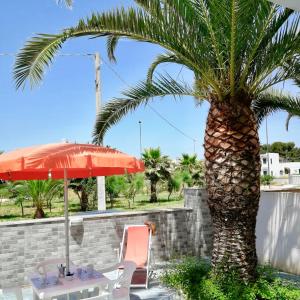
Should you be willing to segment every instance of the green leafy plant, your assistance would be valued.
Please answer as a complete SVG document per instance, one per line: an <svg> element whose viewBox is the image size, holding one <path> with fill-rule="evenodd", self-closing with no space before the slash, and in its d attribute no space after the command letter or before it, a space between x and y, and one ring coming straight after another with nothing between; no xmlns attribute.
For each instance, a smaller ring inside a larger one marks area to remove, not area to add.
<svg viewBox="0 0 300 300"><path fill-rule="evenodd" d="M144 184L144 174L127 174L128 175L125 175L126 182L125 180L125 185L123 193L126 198L128 202L128 208L131 208L131 201L134 203L135 198L136 194L143 190Z"/></svg>
<svg viewBox="0 0 300 300"><path fill-rule="evenodd" d="M270 175L262 175L260 179L262 185L270 185L271 183L274 179L274 177Z"/></svg>
<svg viewBox="0 0 300 300"><path fill-rule="evenodd" d="M182 184L183 179L180 171L174 171L174 169L172 173L171 171L169 178L168 176L167 185L167 189L169 194L168 195L168 200L170 200L170 198L173 192L178 191L179 191Z"/></svg>
<svg viewBox="0 0 300 300"><path fill-rule="evenodd" d="M209 261L191 257L179 262L174 262L164 273L160 279L163 284L175 289L189 300L278 300L295 300L300 299L300 289L295 286L292 282L282 280L278 277L278 273L273 269L267 266L258 267L257 273L258 275L256 282L247 284L241 280L237 270L232 269L225 272L221 269L212 270Z"/></svg>
<svg viewBox="0 0 300 300"><path fill-rule="evenodd" d="M108 195L110 202L111 209L113 206L115 198L117 198L120 193L125 190L126 183L125 181L125 177L123 176L118 175L120 176L112 175L114 176L109 176L105 177L105 186L106 192Z"/></svg>

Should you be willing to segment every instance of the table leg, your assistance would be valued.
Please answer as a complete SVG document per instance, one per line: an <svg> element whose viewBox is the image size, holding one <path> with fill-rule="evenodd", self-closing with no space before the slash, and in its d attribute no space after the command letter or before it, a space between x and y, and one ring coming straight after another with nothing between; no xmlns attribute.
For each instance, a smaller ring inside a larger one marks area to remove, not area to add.
<svg viewBox="0 0 300 300"><path fill-rule="evenodd" d="M39 296L34 292L36 291L33 291L33 300L40 300Z"/></svg>

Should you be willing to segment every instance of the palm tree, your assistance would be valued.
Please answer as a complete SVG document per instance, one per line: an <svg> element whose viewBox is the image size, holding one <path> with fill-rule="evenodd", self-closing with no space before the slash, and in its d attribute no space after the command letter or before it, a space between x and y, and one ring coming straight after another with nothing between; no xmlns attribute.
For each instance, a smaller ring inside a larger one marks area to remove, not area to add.
<svg viewBox="0 0 300 300"><path fill-rule="evenodd" d="M203 165L201 161L197 159L197 154L191 155L184 153L183 152L181 159L179 160L180 168L183 172L189 172L191 178L190 179L190 186L196 186L200 187L204 185L204 175L203 177L204 170Z"/></svg>
<svg viewBox="0 0 300 300"><path fill-rule="evenodd" d="M94 196L96 192L96 180L93 176L92 178L74 179L72 179L69 185L69 186L74 192L77 196L80 202L80 210L83 211L87 211L89 207L89 195L90 195Z"/></svg>
<svg viewBox="0 0 300 300"><path fill-rule="evenodd" d="M168 179L170 172L170 161L168 157L161 154L160 148L150 148L145 150L142 154L142 158L144 162L145 166L145 174L146 178L150 180L150 202L158 202L157 195L157 185L159 181L164 179Z"/></svg>
<svg viewBox="0 0 300 300"><path fill-rule="evenodd" d="M54 180L30 180L28 181L19 181L15 182L13 188L16 194L20 197L26 198L32 200L36 209L34 214L34 218L45 218L45 213L43 209L46 202L50 202L54 197L59 195L62 188L62 181Z"/></svg>
<svg viewBox="0 0 300 300"><path fill-rule="evenodd" d="M123 8L101 13L95 13L89 18L82 20L75 26L64 30L58 34L41 34L28 41L17 57L14 74L17 87L21 87L28 78L32 86L41 81L45 69L52 61L56 53L66 40L82 36L107 37L108 54L111 60L115 59L114 51L120 38L127 38L159 45L167 50L158 56L150 67L147 80L124 92L124 96L113 100L107 103L99 116L95 132L96 140L100 142L106 131L130 111L148 102L154 97L162 97L168 95L189 95L209 102L210 106L205 133L205 175L208 194L208 202L214 228L212 263L214 267L221 266L225 271L230 267L236 267L244 280L254 280L256 276L257 257L255 247L255 227L260 195L260 167L258 125L252 107L256 100L262 101L271 97L269 88L283 81L294 78L296 73L294 66L299 60L300 38L298 32L299 14L264 0L135 0L136 6L127 9ZM194 82L192 86L178 82L167 75L153 75L157 66L165 62L183 65L194 73Z"/></svg>

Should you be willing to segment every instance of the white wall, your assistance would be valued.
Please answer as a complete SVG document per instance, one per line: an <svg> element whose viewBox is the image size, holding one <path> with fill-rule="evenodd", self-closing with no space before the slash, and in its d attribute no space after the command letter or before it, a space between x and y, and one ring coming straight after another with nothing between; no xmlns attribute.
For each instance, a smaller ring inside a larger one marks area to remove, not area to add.
<svg viewBox="0 0 300 300"><path fill-rule="evenodd" d="M300 275L300 193L288 192L279 192L262 192L256 227L257 243L257 252L260 263L269 263L275 267L284 271Z"/></svg>
<svg viewBox="0 0 300 300"><path fill-rule="evenodd" d="M288 181L289 184L294 185L300 185L300 175L290 175Z"/></svg>

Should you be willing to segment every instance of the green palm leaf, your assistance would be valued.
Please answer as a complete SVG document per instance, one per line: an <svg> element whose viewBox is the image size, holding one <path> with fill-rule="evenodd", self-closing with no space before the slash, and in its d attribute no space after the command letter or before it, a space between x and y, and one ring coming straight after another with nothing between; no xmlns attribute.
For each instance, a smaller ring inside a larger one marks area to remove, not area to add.
<svg viewBox="0 0 300 300"><path fill-rule="evenodd" d="M281 110L293 115L300 116L300 98L293 97L279 92L274 91L272 92L262 94L254 101L252 106L257 118L259 125L263 120L263 119L269 115Z"/></svg>
<svg viewBox="0 0 300 300"><path fill-rule="evenodd" d="M73 0L57 0L56 2L59 4L64 4L66 7L71 8L73 4Z"/></svg>
<svg viewBox="0 0 300 300"><path fill-rule="evenodd" d="M135 87L123 92L124 98L116 98L105 104L97 118L94 133L94 142L100 144L102 142L104 135L110 127L111 127L121 120L128 112L133 111L139 106L147 104L152 97L162 97L170 95L175 96L194 96L193 89L186 84L180 84L168 75L157 77L152 83L146 82L141 82Z"/></svg>

